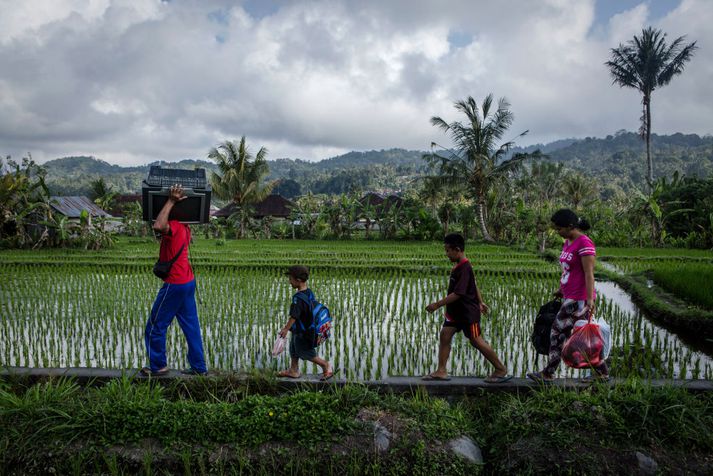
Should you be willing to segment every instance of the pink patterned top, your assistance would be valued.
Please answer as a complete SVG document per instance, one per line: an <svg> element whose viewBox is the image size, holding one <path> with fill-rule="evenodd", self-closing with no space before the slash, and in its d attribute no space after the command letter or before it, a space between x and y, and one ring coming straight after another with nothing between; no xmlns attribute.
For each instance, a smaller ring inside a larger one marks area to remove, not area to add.
<svg viewBox="0 0 713 476"><path fill-rule="evenodd" d="M585 235L581 235L570 243L568 239L565 241L559 261L562 268L562 274L560 282L560 289L565 299L582 300L587 300L586 280L581 258L583 256L596 256L595 246L591 239ZM597 297L595 292L593 297Z"/></svg>

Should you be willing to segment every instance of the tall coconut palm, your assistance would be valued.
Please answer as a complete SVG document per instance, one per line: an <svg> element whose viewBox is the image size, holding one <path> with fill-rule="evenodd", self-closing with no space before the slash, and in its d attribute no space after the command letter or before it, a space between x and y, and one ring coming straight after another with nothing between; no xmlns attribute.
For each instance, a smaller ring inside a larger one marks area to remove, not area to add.
<svg viewBox="0 0 713 476"><path fill-rule="evenodd" d="M213 160L218 164L219 173L212 173L211 180L213 193L220 199L228 200L236 206L238 212L265 199L271 192L277 182L263 183L269 172L269 167L266 160L267 150L262 146L254 157L250 153L246 144L245 136L243 136L239 143L232 141L226 141L208 152L208 158ZM246 214L242 212L239 226L239 237L244 236L246 224Z"/></svg>
<svg viewBox="0 0 713 476"><path fill-rule="evenodd" d="M454 145L454 150L444 148L449 153L442 155L432 152L424 157L433 166L438 166L438 179L452 186L459 187L474 198L481 232L484 240L494 242L488 231L486 223L487 218L485 213L487 193L496 181L507 175L528 158L543 157L539 150L531 154L516 154L509 159L505 160L507 152L514 144L513 140L497 145L511 125L514 117L509 109L510 105L505 98L499 98L497 110L493 110L493 95L488 94L480 107L472 97L456 102L453 106L467 117L465 124L458 121L448 123L440 117L432 117L431 123L450 135ZM516 137L525 136L526 131ZM438 145L433 141L432 148Z"/></svg>
<svg viewBox="0 0 713 476"><path fill-rule="evenodd" d="M653 191L653 166L650 148L651 122L651 97L654 90L668 84L674 76L682 73L686 62L690 60L697 46L695 42L684 45L685 37L679 37L670 45L665 42L666 34L660 30L649 27L642 30L641 36L636 36L625 45L620 44L617 48L611 49L611 59L605 63L609 67L614 83L622 87L634 88L641 92L642 96L643 113L641 117L641 127L639 132L646 142L647 174L647 181L650 191Z"/></svg>

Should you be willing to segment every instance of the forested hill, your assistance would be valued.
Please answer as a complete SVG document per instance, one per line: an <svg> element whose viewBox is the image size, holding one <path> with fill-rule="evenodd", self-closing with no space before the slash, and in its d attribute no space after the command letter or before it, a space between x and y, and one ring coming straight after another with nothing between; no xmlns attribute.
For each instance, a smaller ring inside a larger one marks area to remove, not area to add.
<svg viewBox="0 0 713 476"><path fill-rule="evenodd" d="M317 162L294 159L269 160L271 179L289 179L299 184L299 192L340 193L352 190L370 190L393 191L404 190L414 186L413 179L427 172L426 164L422 159L423 151L411 151L400 148L379 151L353 152ZM570 168L608 184L627 190L633 185L642 186L645 173L645 147L638 135L630 132L620 132L615 135L602 138L568 139L516 149L512 152L532 151L538 148L550 156L551 160L565 163ZM53 194L69 195L90 193L90 182L102 176L113 190L122 193L137 193L148 172L148 166L122 167L91 157L67 157L50 161L44 164L48 172L47 182ZM656 176L670 176L676 171L687 176L709 177L713 175L713 137L681 134L661 135L653 134L652 147ZM214 171L215 164L202 160L184 160L173 163L154 162L161 165L179 168L204 167Z"/></svg>
<svg viewBox="0 0 713 476"><path fill-rule="evenodd" d="M633 185L640 187L644 186L646 173L645 144L637 133L621 132L614 136L608 136L602 139L588 138L574 142L568 146L547 152L551 160L565 163L568 168L572 168L596 179L603 184L616 185L626 191ZM713 137L709 136L700 137L694 134L686 135L678 133L671 135L652 135L652 153L654 168L654 178L663 177L671 177L675 171L689 177L713 177Z"/></svg>

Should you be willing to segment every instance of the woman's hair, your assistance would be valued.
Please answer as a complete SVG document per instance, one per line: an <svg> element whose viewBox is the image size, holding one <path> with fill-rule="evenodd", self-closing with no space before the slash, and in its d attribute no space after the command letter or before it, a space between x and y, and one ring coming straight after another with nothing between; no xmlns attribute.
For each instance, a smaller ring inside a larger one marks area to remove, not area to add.
<svg viewBox="0 0 713 476"><path fill-rule="evenodd" d="M552 223L559 227L575 227L583 231L588 231L591 227L588 221L580 217L578 217L576 213L569 209L560 209L553 214L551 218Z"/></svg>
<svg viewBox="0 0 713 476"><path fill-rule="evenodd" d="M444 244L449 246L449 247L463 251L465 250L465 241L462 235L455 233L451 233L453 234L446 235L444 239Z"/></svg>

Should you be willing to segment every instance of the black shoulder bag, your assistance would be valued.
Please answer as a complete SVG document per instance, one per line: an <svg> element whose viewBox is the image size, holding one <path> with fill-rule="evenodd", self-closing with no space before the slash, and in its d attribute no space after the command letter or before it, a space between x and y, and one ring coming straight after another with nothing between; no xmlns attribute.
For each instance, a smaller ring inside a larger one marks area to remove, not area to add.
<svg viewBox="0 0 713 476"><path fill-rule="evenodd" d="M168 261L162 261L158 260L154 265L153 272L158 278L162 279L166 279L168 276L172 267L172 266L179 257L185 247L185 244L183 244L176 255L172 259Z"/></svg>

